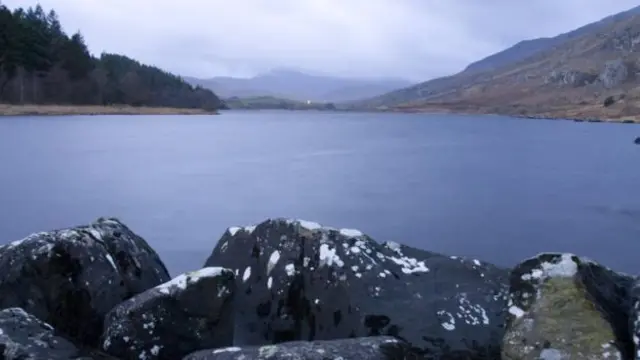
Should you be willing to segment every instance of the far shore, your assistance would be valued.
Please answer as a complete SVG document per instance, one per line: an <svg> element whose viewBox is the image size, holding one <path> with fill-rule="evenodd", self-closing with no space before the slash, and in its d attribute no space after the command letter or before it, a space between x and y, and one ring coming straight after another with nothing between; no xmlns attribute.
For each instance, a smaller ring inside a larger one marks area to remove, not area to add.
<svg viewBox="0 0 640 360"><path fill-rule="evenodd" d="M615 123L636 124L640 124L640 115L623 117L614 117L608 118L604 116L602 117L578 116L571 114L563 114L560 112L557 114L523 114L501 113L494 113L480 109L475 111L465 110L455 110L443 108L429 107L431 108L401 108L377 109L377 111L382 112L410 113L443 114L486 115L508 116L511 117L531 119L558 120L566 120L578 122L603 123Z"/></svg>
<svg viewBox="0 0 640 360"><path fill-rule="evenodd" d="M4 104L0 104L0 116L50 116L73 115L213 115L219 113L216 111L209 111L202 109L191 109L163 107L138 107L126 105L110 105L106 106L94 105L38 105L28 104L24 105Z"/></svg>

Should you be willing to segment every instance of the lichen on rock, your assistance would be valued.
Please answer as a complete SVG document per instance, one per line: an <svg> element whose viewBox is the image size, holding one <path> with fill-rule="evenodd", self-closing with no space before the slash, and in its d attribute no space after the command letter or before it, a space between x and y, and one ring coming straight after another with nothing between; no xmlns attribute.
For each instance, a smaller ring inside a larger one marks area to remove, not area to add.
<svg viewBox="0 0 640 360"><path fill-rule="evenodd" d="M572 254L541 254L518 265L512 270L510 284L509 316L507 320L507 329L503 341L502 358L506 360L574 359L593 360L622 360L625 349L620 349L617 324L613 323L611 313L605 313L617 299L606 299L601 296L607 294L599 290L598 271L594 271L593 266L598 267L601 272L608 270L586 259L582 259ZM612 292L608 296L616 296Z"/></svg>

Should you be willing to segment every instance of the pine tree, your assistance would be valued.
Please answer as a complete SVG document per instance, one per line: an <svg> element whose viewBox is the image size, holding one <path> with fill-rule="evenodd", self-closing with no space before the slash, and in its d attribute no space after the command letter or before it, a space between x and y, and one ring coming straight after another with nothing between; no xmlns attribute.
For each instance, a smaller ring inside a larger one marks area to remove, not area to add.
<svg viewBox="0 0 640 360"><path fill-rule="evenodd" d="M11 11L0 3L0 102L17 103L112 104L122 104L217 109L225 106L212 91L199 88L195 89L178 77L151 66L147 66L125 56L110 54L103 54L98 58L94 58L90 53L81 32L77 32L69 37L65 34L56 12L52 10L46 13L40 5L26 9L18 8Z"/></svg>

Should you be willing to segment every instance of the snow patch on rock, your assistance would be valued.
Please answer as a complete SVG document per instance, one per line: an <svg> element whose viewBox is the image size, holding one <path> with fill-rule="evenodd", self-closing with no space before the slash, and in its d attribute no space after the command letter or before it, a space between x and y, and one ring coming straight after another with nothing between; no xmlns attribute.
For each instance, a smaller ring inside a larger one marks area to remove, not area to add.
<svg viewBox="0 0 640 360"><path fill-rule="evenodd" d="M207 267L196 271L179 275L171 280L155 287L154 289L164 294L169 294L174 289L178 291L184 291L189 285L194 284L204 278L215 277L220 276L223 272L230 271L221 267Z"/></svg>
<svg viewBox="0 0 640 360"><path fill-rule="evenodd" d="M319 230L323 229L323 226L316 222L299 219L289 219L285 221L287 222L285 223L290 224L298 225L301 227L311 231L315 230Z"/></svg>
<svg viewBox="0 0 640 360"><path fill-rule="evenodd" d="M280 253L278 250L274 250L270 256L267 265L267 275L270 274L270 273L278 262L280 258Z"/></svg>
<svg viewBox="0 0 640 360"><path fill-rule="evenodd" d="M248 265L244 271L243 276L243 282L245 282L250 278L251 274L251 267L249 266Z"/></svg>
<svg viewBox="0 0 640 360"><path fill-rule="evenodd" d="M295 275L295 268L294 264L290 263L285 266L285 270L288 276L290 276L290 277Z"/></svg>
<svg viewBox="0 0 640 360"><path fill-rule="evenodd" d="M336 265L340 267L344 266L344 262L341 259L336 253L336 248L330 248L328 244L321 244L319 248L319 253L320 267L325 265L330 266L335 263Z"/></svg>
<svg viewBox="0 0 640 360"><path fill-rule="evenodd" d="M106 258L114 269L114 270L118 271L118 269L114 261L114 260L110 254L106 254L105 256Z"/></svg>
<svg viewBox="0 0 640 360"><path fill-rule="evenodd" d="M360 231L361 230L344 228L339 230L340 234L346 237L352 238L353 237L359 237L365 235Z"/></svg>
<svg viewBox="0 0 640 360"><path fill-rule="evenodd" d="M228 229L228 233L229 232L231 236L235 236L237 232L241 230L241 228L239 227L229 227Z"/></svg>
<svg viewBox="0 0 640 360"><path fill-rule="evenodd" d="M215 354L227 352L236 352L241 351L241 348L237 347L224 347L226 348L222 348L213 350L212 354Z"/></svg>

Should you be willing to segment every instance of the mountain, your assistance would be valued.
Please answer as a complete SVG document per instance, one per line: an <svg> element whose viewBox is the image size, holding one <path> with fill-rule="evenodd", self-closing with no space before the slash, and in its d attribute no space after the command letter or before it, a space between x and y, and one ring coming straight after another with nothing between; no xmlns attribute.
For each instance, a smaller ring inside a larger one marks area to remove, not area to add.
<svg viewBox="0 0 640 360"><path fill-rule="evenodd" d="M577 38L590 32L596 31L600 28L614 23L632 15L640 14L640 6L631 9L605 18L597 22L586 25L572 31L550 38L541 38L522 41L507 49L470 64L465 70L468 71L483 71L494 70L500 67L526 58L539 52L553 47L569 40Z"/></svg>
<svg viewBox="0 0 640 360"><path fill-rule="evenodd" d="M352 102L352 108L372 108L408 111L451 111L549 117L599 118L616 119L627 118L631 119L640 118L640 88L637 81L640 75L640 6L553 38L529 40L472 64L463 71L454 75L435 79L362 101Z"/></svg>
<svg viewBox="0 0 640 360"><path fill-rule="evenodd" d="M283 69L278 69L250 78L215 77L208 79L201 79L185 77L187 81L194 85L198 85L209 89L215 92L223 98L237 97L242 98L264 96L289 99L297 101L330 102L340 102L368 98L400 88L411 85L411 82L400 79L367 79L345 78L329 76L313 75L293 70Z"/></svg>
<svg viewBox="0 0 640 360"><path fill-rule="evenodd" d="M214 110L226 107L212 91L199 87L195 88L177 76L152 66L142 64L123 55L103 54L98 58L91 56L80 32L69 36L64 32L55 11L45 12L41 6L26 9L18 8L11 10L0 3L0 103L19 104L104 105L118 104L138 106L184 108Z"/></svg>

